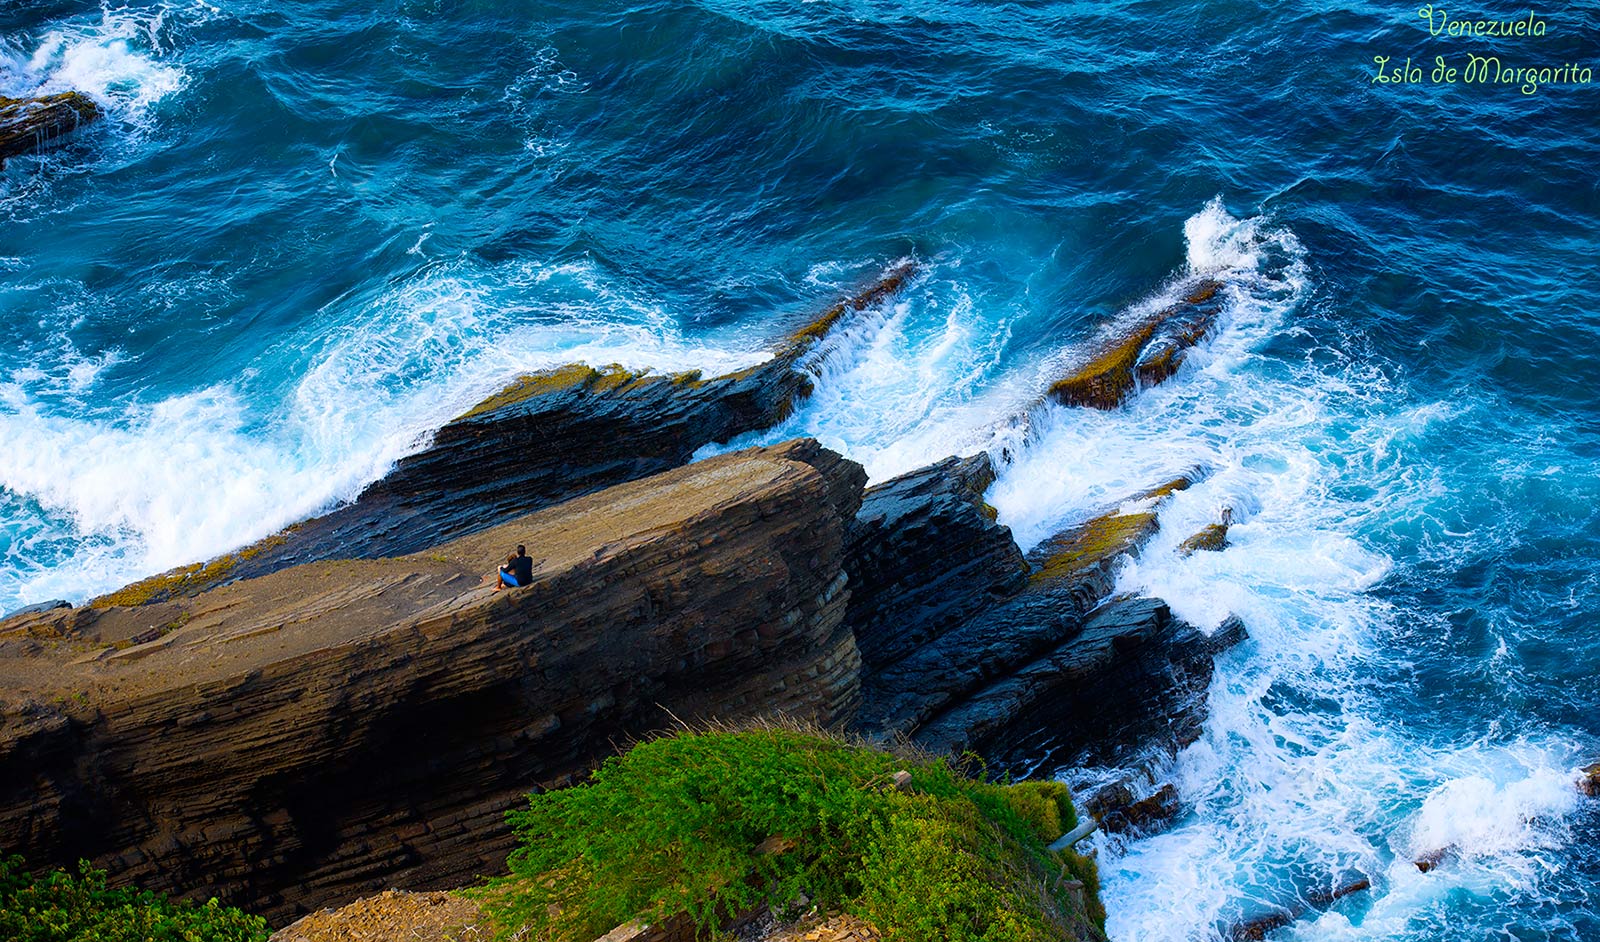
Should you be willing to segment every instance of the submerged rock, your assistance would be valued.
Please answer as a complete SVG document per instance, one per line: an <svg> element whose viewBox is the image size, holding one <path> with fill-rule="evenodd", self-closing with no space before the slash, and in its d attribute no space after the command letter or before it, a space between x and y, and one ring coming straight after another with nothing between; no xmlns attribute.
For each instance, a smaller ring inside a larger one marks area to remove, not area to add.
<svg viewBox="0 0 1600 942"><path fill-rule="evenodd" d="M1312 889L1306 892L1304 898L1287 907L1281 907L1270 913L1236 924L1229 929L1226 937L1233 942L1263 942L1271 932L1291 924L1311 912L1324 910L1340 899L1371 888L1370 880L1364 876L1344 880L1334 885L1329 889Z"/></svg>
<svg viewBox="0 0 1600 942"><path fill-rule="evenodd" d="M8 158L42 150L74 132L81 126L100 118L100 110L90 99L78 92L66 92L57 94L22 99L0 98L0 167Z"/></svg>
<svg viewBox="0 0 1600 942"><path fill-rule="evenodd" d="M738 372L705 380L698 373L656 374L574 364L522 377L437 431L429 448L400 460L390 473L367 488L353 503L300 523L242 550L146 579L90 603L94 605L140 605L193 594L231 580L260 576L289 566L323 559L383 557L408 553L493 526L508 519L580 495L684 465L700 447L773 426L813 389L803 365L827 333L850 313L883 303L915 275L916 265L908 261L891 268L874 283L783 340L772 360Z"/></svg>
<svg viewBox="0 0 1600 942"><path fill-rule="evenodd" d="M1201 342L1213 328L1223 303L1221 282L1208 278L1198 281L1180 301L1132 325L1107 340L1090 360L1050 386L1048 396L1062 405L1085 406L1109 411L1121 405L1137 388L1156 385L1175 375L1185 360L1189 350Z"/></svg>
<svg viewBox="0 0 1600 942"><path fill-rule="evenodd" d="M866 477L860 468L809 440L726 455L578 499L408 557L322 561L180 599L133 608L75 609L0 621L0 767L20 773L0 776L0 845L40 866L90 859L122 882L241 904L274 920L387 888L432 889L500 871L513 842L503 816L532 789L569 783L628 741L682 719L781 713L831 723L851 714L857 701L861 660L844 619L847 596L841 558ZM508 546L525 542L539 563L531 587L499 592L479 582ZM133 644L155 626L158 639Z"/></svg>

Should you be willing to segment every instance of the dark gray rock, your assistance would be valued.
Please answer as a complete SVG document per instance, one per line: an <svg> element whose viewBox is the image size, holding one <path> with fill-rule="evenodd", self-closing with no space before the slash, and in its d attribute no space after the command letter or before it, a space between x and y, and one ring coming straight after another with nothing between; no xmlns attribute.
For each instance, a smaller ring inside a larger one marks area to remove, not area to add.
<svg viewBox="0 0 1600 942"><path fill-rule="evenodd" d="M869 671L901 659L976 615L983 608L1016 594L1026 585L1028 568L1007 527L996 522L994 510L983 502L983 493L994 480L994 470L987 453L963 459L950 458L867 489L847 551L845 566L850 578L851 596L847 618Z"/></svg>
<svg viewBox="0 0 1600 942"><path fill-rule="evenodd" d="M7 619L18 616L43 613L65 608L72 608L71 603L64 600L56 599L41 602L22 607L8 613L3 617Z"/></svg>

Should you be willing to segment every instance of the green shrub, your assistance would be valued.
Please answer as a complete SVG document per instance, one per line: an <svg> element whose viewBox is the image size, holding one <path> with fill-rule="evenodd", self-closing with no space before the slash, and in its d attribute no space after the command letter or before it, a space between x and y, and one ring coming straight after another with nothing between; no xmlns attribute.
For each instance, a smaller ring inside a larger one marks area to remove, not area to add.
<svg viewBox="0 0 1600 942"><path fill-rule="evenodd" d="M59 870L37 878L29 874L19 856L0 857L0 938L13 942L263 942L270 934L265 920L211 900L202 905L170 901L164 896L136 889L107 887L106 874L81 861L77 877Z"/></svg>
<svg viewBox="0 0 1600 942"><path fill-rule="evenodd" d="M854 914L878 926L890 939L998 942L1073 938L1083 920L1066 898L1061 860L1044 847L1074 818L1065 788L1052 782L1005 786L972 780L940 759L899 759L889 753L806 732L768 728L742 732L686 733L646 742L604 764L585 785L531 796L527 808L508 815L521 840L509 860L511 876L489 883L482 899L501 927L531 930L529 937L582 942L633 918L659 919L689 911L704 930L727 916L762 903L779 907L800 897ZM903 793L892 786L893 773L903 767L912 774L912 787ZM770 838L781 838L788 849L775 853L757 851Z"/></svg>

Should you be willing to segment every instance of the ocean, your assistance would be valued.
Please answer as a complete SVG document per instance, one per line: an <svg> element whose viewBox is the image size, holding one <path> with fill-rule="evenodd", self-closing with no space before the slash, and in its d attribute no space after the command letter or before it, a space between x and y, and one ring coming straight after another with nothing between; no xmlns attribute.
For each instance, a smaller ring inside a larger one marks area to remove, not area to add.
<svg viewBox="0 0 1600 942"><path fill-rule="evenodd" d="M1161 509L1162 534L1118 579L1206 629L1237 613L1252 637L1219 661L1205 734L1166 770L1185 800L1174 828L1140 840L1096 838L1114 940L1218 940L1232 924L1359 877L1374 885L1271 935L1274 940L1600 940L1600 807L1571 788L1576 769L1600 758L1600 352L1600 86L1600 4L1537 11L1376 3L1027 2L570 4L500 0L8 0L0 10L0 96L80 89L107 113L67 148L8 163L0 191L0 611L55 597L78 602L142 576L218 554L355 495L442 424L523 371L573 361L712 373L761 361L769 343L901 257L918 259L924 272L896 301L853 319L818 366L817 393L780 427L728 447L811 434L883 479L954 453L1002 457L990 500L1025 550L1075 519L1192 468L1204 477ZM1179 280L1201 272L1222 279L1228 300L1220 328L1173 379L1110 413L1032 404L1110 326L1171 299ZM1172 549L1229 507L1230 548L1183 558ZM1411 861L1448 847L1451 859L1425 875ZM1486 19L1507 35L1450 32Z"/></svg>

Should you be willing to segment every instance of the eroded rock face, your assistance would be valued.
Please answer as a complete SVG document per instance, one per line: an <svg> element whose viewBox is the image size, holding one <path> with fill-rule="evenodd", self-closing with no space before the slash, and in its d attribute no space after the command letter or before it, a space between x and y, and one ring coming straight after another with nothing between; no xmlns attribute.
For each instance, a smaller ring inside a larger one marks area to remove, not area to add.
<svg viewBox="0 0 1600 942"><path fill-rule="evenodd" d="M77 91L23 99L0 98L0 167L8 158L42 150L77 130L80 126L98 119L101 111L90 99Z"/></svg>
<svg viewBox="0 0 1600 942"><path fill-rule="evenodd" d="M595 368L579 363L523 377L439 430L429 448L401 460L389 475L369 486L354 503L295 525L252 546L210 561L141 581L91 604L139 605L192 594L234 579L255 577L290 566L323 559L380 557L414 552L579 495L681 466L701 447L772 426L788 416L797 402L813 390L804 363L831 329L851 313L884 303L916 274L915 263L904 262L783 341L771 360L736 373L704 380L699 374L633 374L619 367Z"/></svg>
<svg viewBox="0 0 1600 942"><path fill-rule="evenodd" d="M900 659L976 615L983 608L1017 593L1025 585L1028 568L1007 527L995 521L995 512L982 500L995 472L987 453L963 459L950 458L867 489L847 550L846 567L852 587L848 618L869 671Z"/></svg>
<svg viewBox="0 0 1600 942"><path fill-rule="evenodd" d="M893 659L876 664L865 676L858 726L871 736L908 736L930 749L955 752L971 749L1001 757L1024 746L1038 752L1041 732L1049 732L1048 754L1097 741L1124 742L1156 736L1192 739L1199 731L1201 701L1215 654L1243 637L1236 622L1210 636L1172 617L1166 605L1158 600L1129 597L1105 601L1112 591L1118 560L1137 551L1158 529L1156 506L1169 495L1188 486L1188 478L1179 478L1045 541L1028 556L1030 575L1009 597L989 600L970 616ZM915 541L908 534L901 555L914 555ZM896 613L891 605L879 617L892 624ZM939 552L938 539L928 541L927 553ZM915 592L895 597L916 599Z"/></svg>
<svg viewBox="0 0 1600 942"><path fill-rule="evenodd" d="M455 887L500 870L512 843L502 815L531 789L567 784L630 739L682 719L786 712L829 722L851 713L858 698L859 653L843 618L848 595L840 559L865 479L860 468L808 440L727 455L575 500L409 557L316 562L182 599L129 608L56 610L0 621L0 689L5 690L0 755L0 845L42 866L90 858L122 881L193 896L217 895L281 922L306 909L384 889ZM498 593L478 581L518 541L539 561L532 587Z"/></svg>
<svg viewBox="0 0 1600 942"><path fill-rule="evenodd" d="M1190 351L1210 333L1222 308L1221 283L1210 278L1197 281L1180 302L1136 323L1108 339L1094 357L1049 387L1048 396L1060 404L1111 410L1122 404L1137 388L1157 385L1176 374Z"/></svg>

